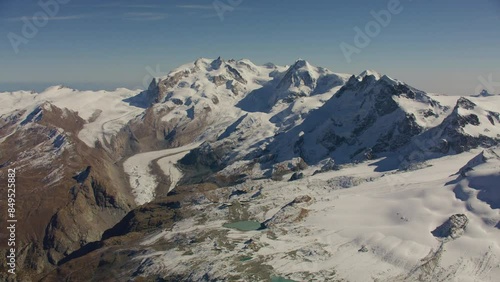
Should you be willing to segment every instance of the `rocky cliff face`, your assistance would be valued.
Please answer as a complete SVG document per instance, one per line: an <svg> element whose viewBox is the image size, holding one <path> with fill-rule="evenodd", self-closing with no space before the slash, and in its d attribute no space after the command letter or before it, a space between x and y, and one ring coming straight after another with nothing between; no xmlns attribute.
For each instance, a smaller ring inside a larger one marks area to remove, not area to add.
<svg viewBox="0 0 500 282"><path fill-rule="evenodd" d="M28 281L56 266L60 260L90 242L99 240L103 232L118 222L133 205L123 174L110 156L102 149L88 147L75 136L82 129L84 122L76 113L46 103L36 107L30 112L17 112L3 118L2 133L4 140L0 145L0 162L4 169L15 168L17 172L17 188L16 192L18 224L17 248L20 252L18 258L18 281Z"/></svg>
<svg viewBox="0 0 500 282"><path fill-rule="evenodd" d="M196 185L180 187L167 198L163 198L134 209L124 216L122 220L106 231L98 241L83 247L71 255L57 269L42 277L40 281L58 281L62 279L70 281L121 281L141 275L142 264L140 260L130 260L131 257L149 254L150 250L141 250L137 242L149 233L162 229L169 230L178 222L184 219L200 215L192 206L192 201L207 201L207 197L211 198L218 197L214 185ZM178 238L171 242L158 242L158 248L169 249L175 248L177 244L187 243L187 238ZM175 274L150 275L149 279L161 279L165 281L175 281L186 278ZM80 268L83 264L86 268ZM123 271L117 271L120 267Z"/></svg>

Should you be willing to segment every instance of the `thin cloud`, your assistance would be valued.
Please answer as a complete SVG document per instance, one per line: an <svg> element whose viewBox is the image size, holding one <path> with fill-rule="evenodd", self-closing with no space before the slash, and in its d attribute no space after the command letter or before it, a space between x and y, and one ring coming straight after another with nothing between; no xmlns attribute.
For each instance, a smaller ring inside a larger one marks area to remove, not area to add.
<svg viewBox="0 0 500 282"><path fill-rule="evenodd" d="M141 12L130 12L132 13L127 13L123 14L123 18L127 20L146 21L153 21L165 19L168 15L165 13L159 13Z"/></svg>
<svg viewBox="0 0 500 282"><path fill-rule="evenodd" d="M178 5L175 7L183 9L188 9L205 10L214 9L214 6L212 5Z"/></svg>
<svg viewBox="0 0 500 282"><path fill-rule="evenodd" d="M157 5L143 4L132 4L114 3L109 3L107 4L103 4L93 5L93 7L104 8L112 7L129 8L141 8L148 9L159 8L161 7ZM83 6L85 5L80 5Z"/></svg>
<svg viewBox="0 0 500 282"><path fill-rule="evenodd" d="M69 20L75 20L82 19L90 17L90 15L85 14L82 14L78 15L58 16L51 17L47 16L48 21L49 20L62 21ZM41 21L46 19L43 17L36 17L30 16L32 17L23 16L25 17L20 17L8 18L4 20L9 21L16 22L23 21L23 19L34 20L39 20Z"/></svg>
<svg viewBox="0 0 500 282"><path fill-rule="evenodd" d="M146 9L161 8L161 6L160 5L150 4L129 4L117 2L113 2L115 3L111 3L91 4L70 4L71 7L76 7L83 8L81 7L88 8L142 8Z"/></svg>
<svg viewBox="0 0 500 282"><path fill-rule="evenodd" d="M63 21L78 20L82 19L100 17L98 18L119 19L139 21L153 21L162 20L168 17L167 13L147 12L128 12L121 15L114 15L90 14L85 14L73 15L61 16L47 17L49 21ZM26 19L29 21L43 21L46 19L42 17L30 17L27 16L23 17L15 17L3 19L6 21L15 22L21 22Z"/></svg>
<svg viewBox="0 0 500 282"><path fill-rule="evenodd" d="M192 10L194 11L199 10L204 10L202 11L209 10L216 10L216 9L215 5L177 5L176 7L181 9ZM238 5L234 6L230 6L230 11L252 11L252 9L247 7L242 7ZM220 15L216 13L212 13L208 14L204 14L200 16L203 18L215 18L220 17ZM195 13L197 12L192 12Z"/></svg>
<svg viewBox="0 0 500 282"><path fill-rule="evenodd" d="M145 8L147 9L152 8L150 9L155 8L160 8L160 6L156 5L141 5L137 4L139 5L124 5L121 7L132 8Z"/></svg>

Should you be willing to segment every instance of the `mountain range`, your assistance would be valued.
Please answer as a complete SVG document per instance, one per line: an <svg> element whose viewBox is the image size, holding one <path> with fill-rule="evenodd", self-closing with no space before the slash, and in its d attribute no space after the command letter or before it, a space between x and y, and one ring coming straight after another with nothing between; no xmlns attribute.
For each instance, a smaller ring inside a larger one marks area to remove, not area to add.
<svg viewBox="0 0 500 282"><path fill-rule="evenodd" d="M62 86L53 86L41 92L23 91L0 93L0 169L16 168L18 175L17 203L19 220L18 281L227 281L289 281L330 281L381 279L388 281L445 280L449 277L492 281L499 274L500 240L500 201L498 187L500 127L500 96L485 92L465 97L427 93L398 80L371 70L355 75L333 72L300 59L288 66L278 66L271 63L259 66L248 60L224 60L220 57L214 60L202 58L174 69L166 77L153 78L147 90L82 91ZM227 223L257 222L259 228L232 230ZM366 271L354 274L348 263Z"/></svg>

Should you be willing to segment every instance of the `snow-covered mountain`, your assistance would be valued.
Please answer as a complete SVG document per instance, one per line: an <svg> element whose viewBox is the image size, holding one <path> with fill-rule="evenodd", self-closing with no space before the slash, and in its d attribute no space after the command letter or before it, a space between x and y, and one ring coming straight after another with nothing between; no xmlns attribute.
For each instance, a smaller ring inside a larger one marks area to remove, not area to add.
<svg viewBox="0 0 500 282"><path fill-rule="evenodd" d="M411 281L415 276L435 278L466 276L487 281L496 273L499 254L494 236L487 236L479 251L464 256L464 260L477 261L481 250L492 257L484 271L446 271L447 266L462 267L463 263L447 255L431 273L419 260L436 261L444 247L458 256L460 243L471 251L480 229L489 234L498 234L498 195L493 187L500 136L500 96L487 94L465 97L430 94L383 74L368 70L356 75L337 73L299 59L289 66L257 65L247 60L200 59L172 70L167 76L154 78L147 90L81 91L61 86L50 87L40 93L25 91L0 93L0 168L18 168L31 176L22 184L28 187L41 182L36 191L44 195L40 201L33 191L18 191L20 200L26 208L39 201L33 211L24 215L23 222L37 222L19 240L25 251L19 265L27 269L27 277L54 270L46 279L56 281L67 275L76 281L88 279L87 275L73 276L74 264L95 262L93 279L112 279L99 270L107 264L113 271L126 266L132 271L117 275L120 281L139 277L201 280L216 280L233 275L235 279L266 281L272 276L281 276L300 281L335 279L363 281L369 277L399 281L402 276ZM222 224L250 220L266 231L229 231ZM436 206L436 198L446 199L447 208L435 213L423 212ZM372 267L358 274L349 274L350 264ZM113 250L121 251L108 260L104 256ZM336 224L326 226L320 221L324 218ZM34 257L39 268L34 270L30 257ZM479 156L480 148L493 148ZM468 224L476 234L463 229ZM458 178L450 179L452 169ZM473 241L463 242L459 235ZM361 204L366 208L352 210ZM119 246L122 241L132 245ZM399 244L388 244L393 239Z"/></svg>
<svg viewBox="0 0 500 282"><path fill-rule="evenodd" d="M486 103L483 101L477 101L478 104L474 103L471 98L460 97L457 101L451 113L444 119L442 123L418 137L417 142L431 144L435 145L423 148L432 151L439 151L444 154L455 153L460 153L478 147L488 147L498 143L500 136L500 117L499 108L496 103L500 100L492 98L490 102Z"/></svg>
<svg viewBox="0 0 500 282"><path fill-rule="evenodd" d="M302 124L282 135L277 137L275 147L279 148L280 159L286 158L289 154L298 154L307 161L315 162L331 156L339 162L351 161L355 159L364 158L364 154L377 154L383 152L393 152L408 143L412 137L439 124L445 117L448 109L425 93L396 80L373 73L365 72L358 76L352 76L346 84L329 100L320 108L309 115ZM288 146L282 146L281 143L289 141Z"/></svg>
<svg viewBox="0 0 500 282"><path fill-rule="evenodd" d="M46 105L53 105L59 108L64 112L70 111L76 113L78 117L83 120L83 128L77 133L79 138L89 146L94 148L95 142L99 142L104 146L110 142L110 138L115 135L132 119L141 113L143 109L127 103L126 99L133 97L140 91L121 88L111 91L80 91L59 85L48 88L40 93L24 91L0 93L0 116L4 119L12 119L15 115L17 122L11 122L11 126L15 124L16 126L20 127L37 118L40 119L43 112L51 109Z"/></svg>
<svg viewBox="0 0 500 282"><path fill-rule="evenodd" d="M149 100L154 102L144 113L141 117L132 121L130 127L136 139L145 146L145 144L153 148L184 145L199 140L215 140L229 125L243 116L246 113L234 105L240 101L250 92L261 87L272 79L274 75L285 69L284 67L270 66L257 66L248 60L230 60L226 61L220 58L213 60L201 58L192 63L181 66L170 72L166 77L156 78L151 84L148 90L133 99L139 101Z"/></svg>
<svg viewBox="0 0 500 282"><path fill-rule="evenodd" d="M290 66L283 72L275 74L273 79L261 88L251 93L244 99L240 102L239 107L247 111L253 112L257 111L264 112L274 111L296 101L302 97L308 97L327 93L338 90L336 87L342 86L350 75L334 73L324 68L319 67L315 67L304 60L300 59Z"/></svg>

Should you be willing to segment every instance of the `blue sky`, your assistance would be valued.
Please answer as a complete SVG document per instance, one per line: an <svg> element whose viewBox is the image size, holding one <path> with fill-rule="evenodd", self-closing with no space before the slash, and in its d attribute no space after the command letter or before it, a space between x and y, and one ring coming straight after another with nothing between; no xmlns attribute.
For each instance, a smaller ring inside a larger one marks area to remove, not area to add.
<svg viewBox="0 0 500 282"><path fill-rule="evenodd" d="M365 30L367 23L374 20L371 11L387 10L389 0L317 1L279 0L217 0L203 1L133 0L117 1L73 0L59 6L58 12L30 38L19 44L17 55L8 34L23 36L23 15L31 21L44 11L37 1L0 0L0 91L10 91L18 89L41 89L54 84L63 84L81 89L113 89L117 87L144 87L143 81L150 79L152 73L162 74L177 66L194 60L199 57L247 58L258 64L272 62L282 65L290 64L299 58L307 59L311 64L325 67L333 71L358 74L365 69L373 69L427 91L461 95L471 94L489 76L500 83L500 0L412 0L400 0L401 13L391 15L389 25L380 28L379 34L370 39L370 44L353 54L349 63L339 46L343 42L354 46L355 27ZM221 15L214 7L214 3L226 11ZM496 92L500 93L500 86L496 83Z"/></svg>

